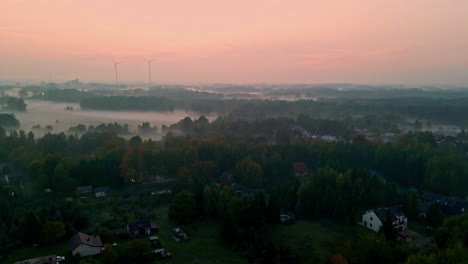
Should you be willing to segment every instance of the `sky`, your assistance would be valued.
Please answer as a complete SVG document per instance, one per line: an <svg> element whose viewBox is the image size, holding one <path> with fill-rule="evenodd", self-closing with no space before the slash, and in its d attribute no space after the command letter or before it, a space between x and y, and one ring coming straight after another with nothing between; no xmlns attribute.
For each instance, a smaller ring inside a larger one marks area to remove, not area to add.
<svg viewBox="0 0 468 264"><path fill-rule="evenodd" d="M148 68L144 59L154 59L152 66L152 83L341 83L416 84L468 84L468 0L238 0L0 0L0 80L48 80L50 72L53 80L60 81L78 78L83 81L102 81L111 82L115 79L113 59L122 63L118 64L119 80L129 82L147 82Z"/></svg>

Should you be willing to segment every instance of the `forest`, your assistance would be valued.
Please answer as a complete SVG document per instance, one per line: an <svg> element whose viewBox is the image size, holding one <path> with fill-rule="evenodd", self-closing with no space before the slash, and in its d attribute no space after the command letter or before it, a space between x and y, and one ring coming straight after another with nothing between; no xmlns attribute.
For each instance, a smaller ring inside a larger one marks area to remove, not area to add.
<svg viewBox="0 0 468 264"><path fill-rule="evenodd" d="M138 135L125 139L118 135L129 131L123 124L104 124L94 127L79 126L71 128L72 134L49 134L37 139L32 132L16 131L0 134L0 159L3 163L1 175L20 175L20 184L12 185L0 181L1 207L0 247L4 256L24 244L55 244L70 238L78 230L89 230L98 233L109 243L117 238L112 233L118 222L124 224L127 219L115 213L113 224L106 224L107 228L95 226L104 219L92 217L96 209L74 193L77 186L105 186L115 190L123 190L129 186L159 179L171 180L169 196L155 201L155 205L167 204L167 216L173 224L184 225L213 221L219 225L220 245L229 248L251 263L271 263L280 258L289 263L301 263L301 252L295 251L288 243L278 243L269 235L269 230L280 224L278 215L293 212L299 218L312 221L326 219L347 226L353 226L365 210L383 205L400 204L412 221L433 227L434 244L418 251L395 239L393 234L363 234L342 245L339 250L329 255L315 258L317 262L336 263L341 260L351 263L443 263L440 259L466 259L467 233L451 234L466 224L466 216L444 219L438 213L421 216L419 212L420 193L428 191L444 195L463 198L468 195L468 163L466 156L465 134L461 132L455 140L460 143L456 147L438 144L431 132L401 133L392 144L373 141L353 132L352 123L300 116L296 119L286 118L272 118L251 122L227 118L219 118L211 122L203 117L193 120L187 117L177 123L163 128L166 134L161 140L143 140ZM94 260L98 263L127 263L133 261L143 261L144 255L131 240L125 248L111 250ZM312 140L305 134L283 128L300 126L311 134L326 134L341 130L340 140L329 142ZM117 201L124 206L132 201L134 208L146 208L141 199L113 198L113 210L120 210ZM303 162L311 172L302 178L295 175L293 163ZM147 133L157 131L145 122L138 129ZM369 243L377 236L383 236L382 244ZM71 202L58 202L67 197L74 197ZM51 194L46 196L43 191L48 190ZM377 177L376 172L385 177Z"/></svg>

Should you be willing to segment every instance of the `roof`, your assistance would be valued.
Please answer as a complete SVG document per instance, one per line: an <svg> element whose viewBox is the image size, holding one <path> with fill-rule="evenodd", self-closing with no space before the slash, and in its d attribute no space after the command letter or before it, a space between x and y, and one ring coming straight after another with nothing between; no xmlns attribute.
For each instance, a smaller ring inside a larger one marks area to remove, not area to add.
<svg viewBox="0 0 468 264"><path fill-rule="evenodd" d="M158 229L159 227L158 225L154 224L153 224L148 220L141 220L139 221L131 222L127 224L127 226L130 232L136 231L140 228L145 228L143 229L149 228L153 228Z"/></svg>
<svg viewBox="0 0 468 264"><path fill-rule="evenodd" d="M303 173L307 172L308 169L306 164L303 162L297 162L293 164L294 170L299 173Z"/></svg>
<svg viewBox="0 0 468 264"><path fill-rule="evenodd" d="M443 196L434 193L428 192L426 192L421 196L422 200L429 202L438 202L444 198Z"/></svg>
<svg viewBox="0 0 468 264"><path fill-rule="evenodd" d="M73 250L77 247L82 244L84 244L88 245L92 247L101 247L104 245L103 244L100 237L98 236L92 236L79 232L74 236L73 236L69 243L71 250Z"/></svg>
<svg viewBox="0 0 468 264"><path fill-rule="evenodd" d="M78 186L80 187L76 187L77 191L91 191L93 188L93 186Z"/></svg>
<svg viewBox="0 0 468 264"><path fill-rule="evenodd" d="M396 219L397 217L406 216L404 212L403 211L401 206L391 206L389 207L380 207L376 209L370 210L367 212L372 211L373 211L380 220L383 221L390 212L392 219Z"/></svg>
<svg viewBox="0 0 468 264"><path fill-rule="evenodd" d="M109 188L105 187L98 187L100 188L96 188L92 191L96 193L99 192L104 192L105 190L105 192L109 191Z"/></svg>
<svg viewBox="0 0 468 264"><path fill-rule="evenodd" d="M51 255L49 256L45 256L32 259L15 262L14 264L55 264L57 263L55 255Z"/></svg>

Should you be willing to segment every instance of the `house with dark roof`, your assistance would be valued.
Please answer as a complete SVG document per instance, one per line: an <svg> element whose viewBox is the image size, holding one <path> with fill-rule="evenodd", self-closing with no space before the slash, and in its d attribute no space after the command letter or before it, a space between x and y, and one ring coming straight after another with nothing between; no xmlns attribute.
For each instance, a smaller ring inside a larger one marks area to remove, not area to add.
<svg viewBox="0 0 468 264"><path fill-rule="evenodd" d="M100 237L95 235L92 236L79 232L74 236L73 236L69 243L70 250L72 251L72 255L80 254L81 257L86 256L90 256L100 254L103 248L103 244Z"/></svg>
<svg viewBox="0 0 468 264"><path fill-rule="evenodd" d="M235 181L235 179L233 175L232 171L226 171L222 173L219 178L219 183L225 185L232 185Z"/></svg>
<svg viewBox="0 0 468 264"><path fill-rule="evenodd" d="M93 191L93 186L80 186L76 188L76 192L81 194L90 193Z"/></svg>
<svg viewBox="0 0 468 264"><path fill-rule="evenodd" d="M151 235L155 233L159 230L159 226L150 222L149 220L142 220L133 222L127 224L127 230L131 238L137 238L146 235Z"/></svg>
<svg viewBox="0 0 468 264"><path fill-rule="evenodd" d="M376 232L379 232L382 225L389 213L390 214L394 228L398 231L404 231L407 227L408 219L403 211L401 206L392 206L390 207L380 207L376 209L367 210L363 215L361 224L366 227Z"/></svg>
<svg viewBox="0 0 468 264"><path fill-rule="evenodd" d="M303 162L297 162L293 164L294 171L296 176L301 177L307 175L308 171L308 169L307 165Z"/></svg>
<svg viewBox="0 0 468 264"><path fill-rule="evenodd" d="M57 264L57 258L55 255L51 255L49 256L45 256L32 259L24 260L13 263L15 264Z"/></svg>
<svg viewBox="0 0 468 264"><path fill-rule="evenodd" d="M107 196L108 191L109 193L109 188L105 187L98 187L100 188L95 188L93 191L96 197L102 197Z"/></svg>

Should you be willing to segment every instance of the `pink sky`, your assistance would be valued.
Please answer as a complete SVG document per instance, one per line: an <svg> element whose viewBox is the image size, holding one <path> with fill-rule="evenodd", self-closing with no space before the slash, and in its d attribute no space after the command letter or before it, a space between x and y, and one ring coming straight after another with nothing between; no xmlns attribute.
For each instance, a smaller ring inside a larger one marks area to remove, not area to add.
<svg viewBox="0 0 468 264"><path fill-rule="evenodd" d="M147 81L145 58L153 58L153 82L167 83L202 82L236 82L305 83L342 82L367 83L425 83L468 84L468 0L239 0L126 0L0 0L0 79L24 79L47 80L50 71L57 80L77 78L86 81L112 81L114 77L112 58L122 62L119 66L120 79L128 81Z"/></svg>

